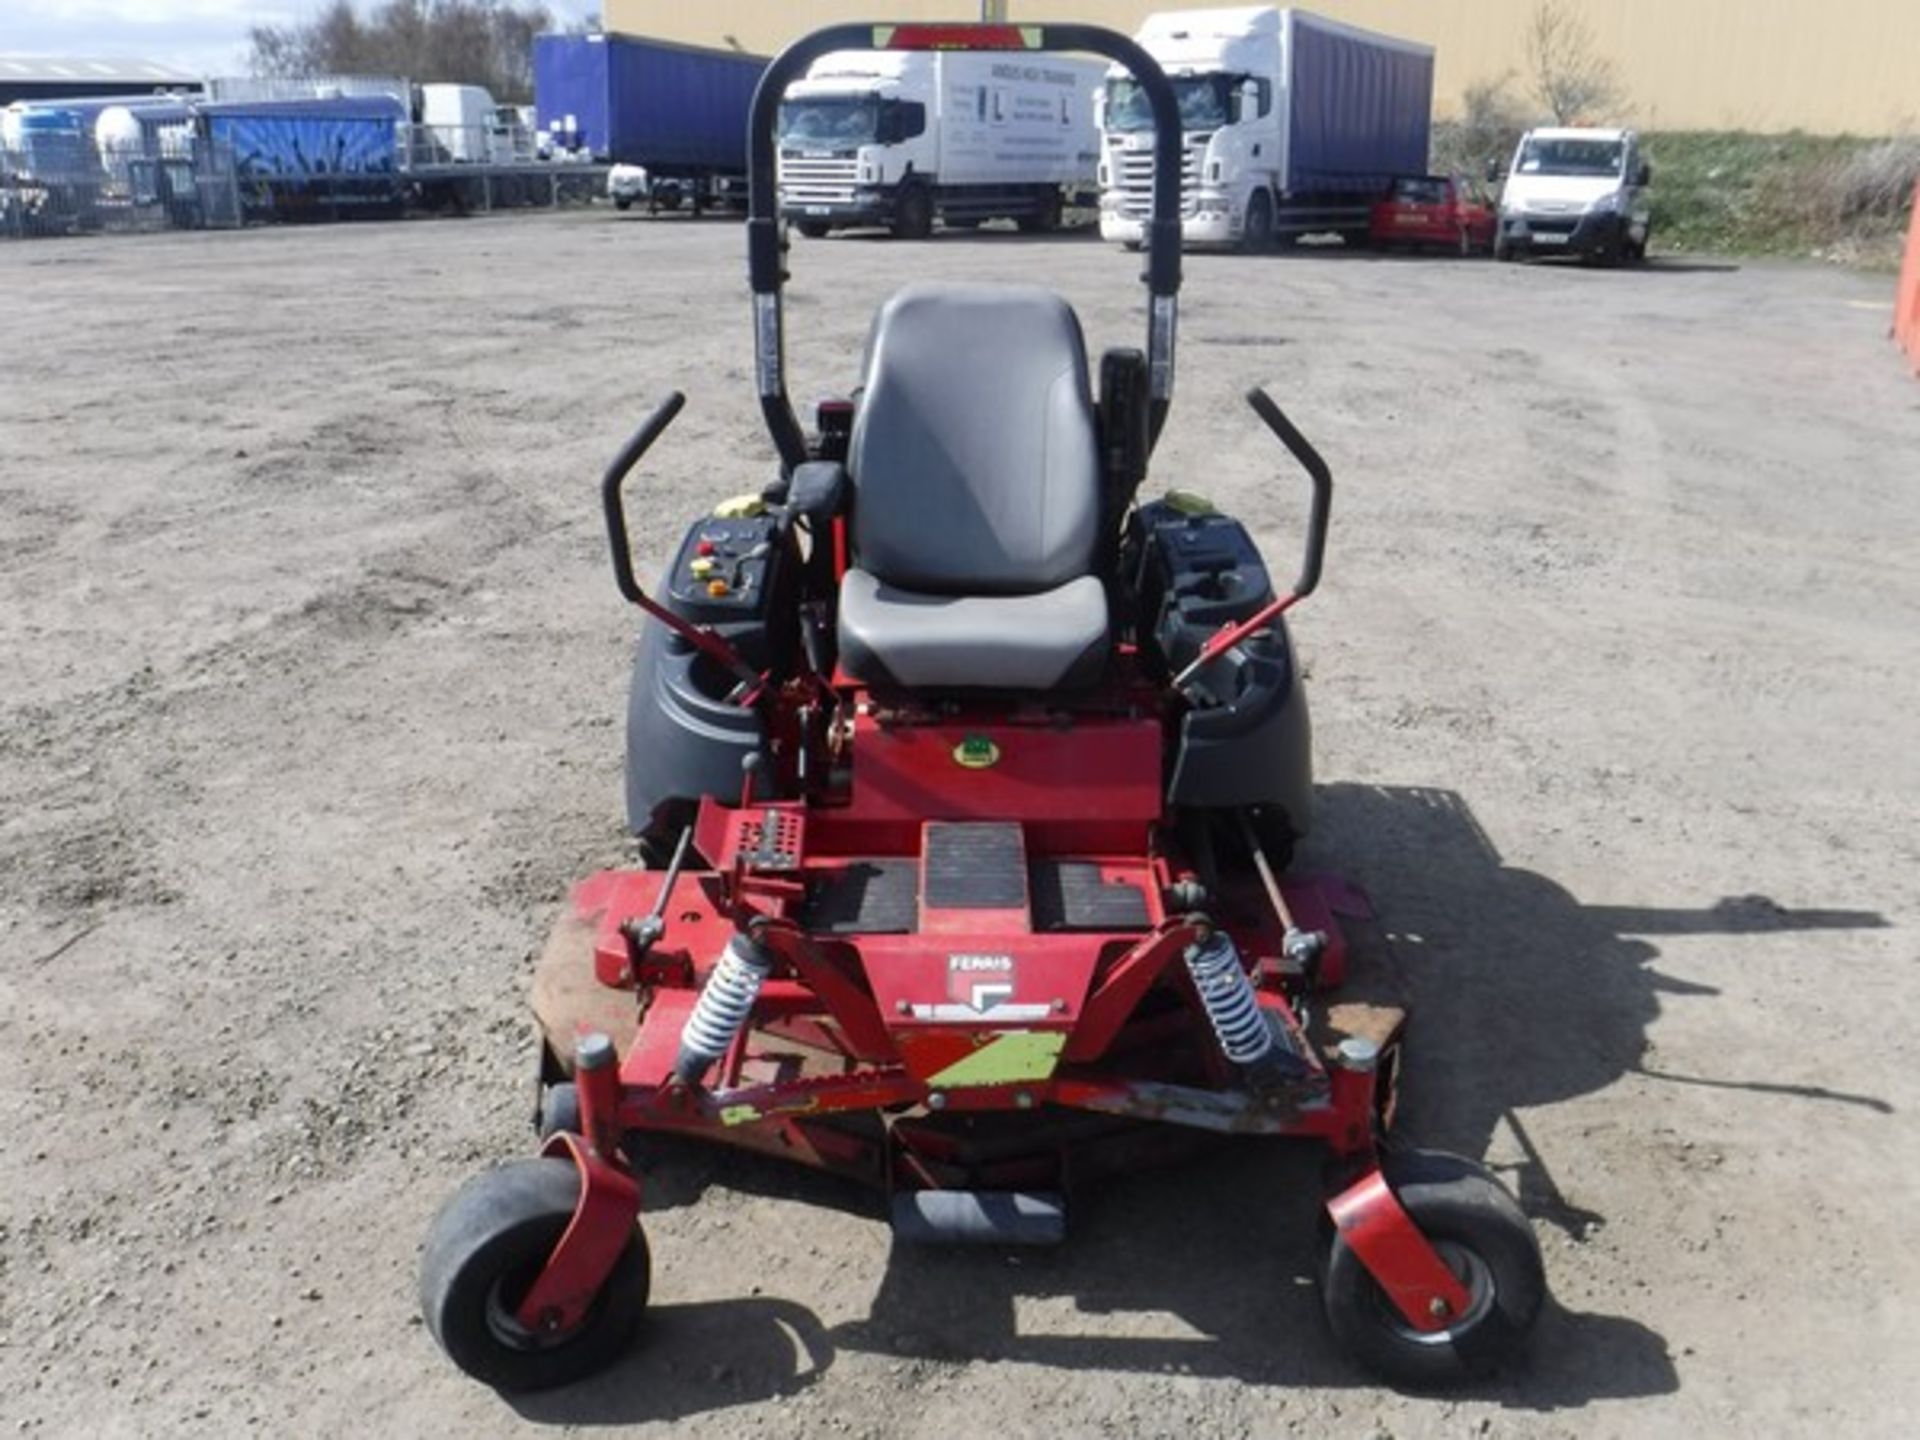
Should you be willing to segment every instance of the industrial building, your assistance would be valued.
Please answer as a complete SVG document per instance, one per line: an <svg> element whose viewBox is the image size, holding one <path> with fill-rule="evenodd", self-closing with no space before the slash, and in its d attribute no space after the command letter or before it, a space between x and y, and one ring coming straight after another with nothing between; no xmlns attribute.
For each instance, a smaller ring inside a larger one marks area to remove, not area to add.
<svg viewBox="0 0 1920 1440"><path fill-rule="evenodd" d="M166 64L123 58L0 55L0 107L18 101L30 102L76 96L137 96L163 91L199 91L202 78Z"/></svg>
<svg viewBox="0 0 1920 1440"><path fill-rule="evenodd" d="M1913 0L1836 0L1819 6L1800 0L1573 0L1592 34L1596 51L1612 62L1627 97L1621 114L1590 118L1627 121L1646 129L1732 129L1880 135L1920 129L1920 93L1913 60L1920 55L1920 4ZM1526 35L1539 0L1320 0L1306 7L1341 21L1428 43L1436 49L1436 107L1442 118L1457 112L1466 87L1512 75L1516 94L1525 92ZM713 0L691 7L668 0L605 0L603 18L607 29L768 55L802 32L830 23L864 19L975 19L981 7L947 0L892 0L882 5L849 0ZM1153 10L1183 8L1162 0L999 0L1009 20L1085 20L1130 32Z"/></svg>

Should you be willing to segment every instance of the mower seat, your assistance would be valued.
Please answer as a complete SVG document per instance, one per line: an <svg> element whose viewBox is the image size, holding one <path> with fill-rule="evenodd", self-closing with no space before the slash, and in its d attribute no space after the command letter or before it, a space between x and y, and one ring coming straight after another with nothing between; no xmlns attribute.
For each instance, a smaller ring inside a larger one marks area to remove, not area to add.
<svg viewBox="0 0 1920 1440"><path fill-rule="evenodd" d="M1102 672L1108 649L1106 588L1092 572L1101 518L1101 473L1084 346L1077 320L1063 300L1038 286L923 283L903 289L882 307L872 327L846 467L853 486L852 559L840 589L838 623L841 667L858 679L919 689L973 688L1047 690L1090 685Z"/></svg>

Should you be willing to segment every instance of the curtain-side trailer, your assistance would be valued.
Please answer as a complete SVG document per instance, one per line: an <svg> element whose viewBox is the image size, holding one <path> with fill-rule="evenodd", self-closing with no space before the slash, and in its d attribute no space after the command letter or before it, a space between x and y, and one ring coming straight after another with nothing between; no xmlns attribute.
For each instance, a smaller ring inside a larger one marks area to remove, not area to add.
<svg viewBox="0 0 1920 1440"><path fill-rule="evenodd" d="M560 152L583 153L598 161L645 168L654 200L690 196L695 208L737 192L745 180L748 115L754 90L767 63L766 58L615 34L537 36L533 47L535 100L545 146Z"/></svg>

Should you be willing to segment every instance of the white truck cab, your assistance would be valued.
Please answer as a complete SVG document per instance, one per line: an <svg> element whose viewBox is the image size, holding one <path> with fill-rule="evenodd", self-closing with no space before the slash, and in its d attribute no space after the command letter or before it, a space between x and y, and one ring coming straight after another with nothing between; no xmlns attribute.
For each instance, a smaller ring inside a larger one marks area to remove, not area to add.
<svg viewBox="0 0 1920 1440"><path fill-rule="evenodd" d="M1624 128L1536 128L1521 136L1501 191L1495 245L1496 259L1514 259L1543 254L1576 255L1608 261L1644 259L1651 227L1647 191L1652 171L1642 155L1637 134Z"/></svg>
<svg viewBox="0 0 1920 1440"><path fill-rule="evenodd" d="M1182 233L1188 245L1264 249L1278 236L1330 230L1365 238L1372 202L1394 175L1426 173L1429 148L1433 51L1426 45L1359 29L1295 8L1243 7L1170 11L1148 15L1135 38L1168 75L1180 106L1183 128ZM1151 112L1139 83L1118 66L1109 70L1101 104L1101 232L1104 239L1136 247L1143 243L1152 194L1153 144Z"/></svg>
<svg viewBox="0 0 1920 1440"><path fill-rule="evenodd" d="M1183 239L1191 245L1240 244L1257 194L1266 198L1253 220L1257 245L1271 236L1282 161L1281 116L1275 104L1281 18L1278 10L1249 10L1150 15L1137 38L1167 73L1179 102L1183 126ZM1101 126L1105 139L1100 167L1102 238L1134 246L1143 244L1151 194L1153 119L1144 91L1128 73L1116 66L1109 73L1101 99Z"/></svg>

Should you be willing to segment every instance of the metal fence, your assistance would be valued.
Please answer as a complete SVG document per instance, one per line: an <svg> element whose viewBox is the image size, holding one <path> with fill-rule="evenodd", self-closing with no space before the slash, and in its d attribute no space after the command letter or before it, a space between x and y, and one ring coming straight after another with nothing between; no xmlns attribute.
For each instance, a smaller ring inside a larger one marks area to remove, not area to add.
<svg viewBox="0 0 1920 1440"><path fill-rule="evenodd" d="M405 77L374 75L327 75L300 77L249 76L209 76L205 82L205 98L210 102L251 101L291 101L333 96L390 96L405 105L410 103L412 87Z"/></svg>
<svg viewBox="0 0 1920 1440"><path fill-rule="evenodd" d="M403 169L418 170L456 164L529 165L539 162L535 135L522 125L497 124L466 126L412 124L402 127Z"/></svg>
<svg viewBox="0 0 1920 1440"><path fill-rule="evenodd" d="M15 238L79 234L238 227L243 217L236 167L230 147L198 140L115 148L102 152L79 146L49 152L47 146L0 150L0 236Z"/></svg>

